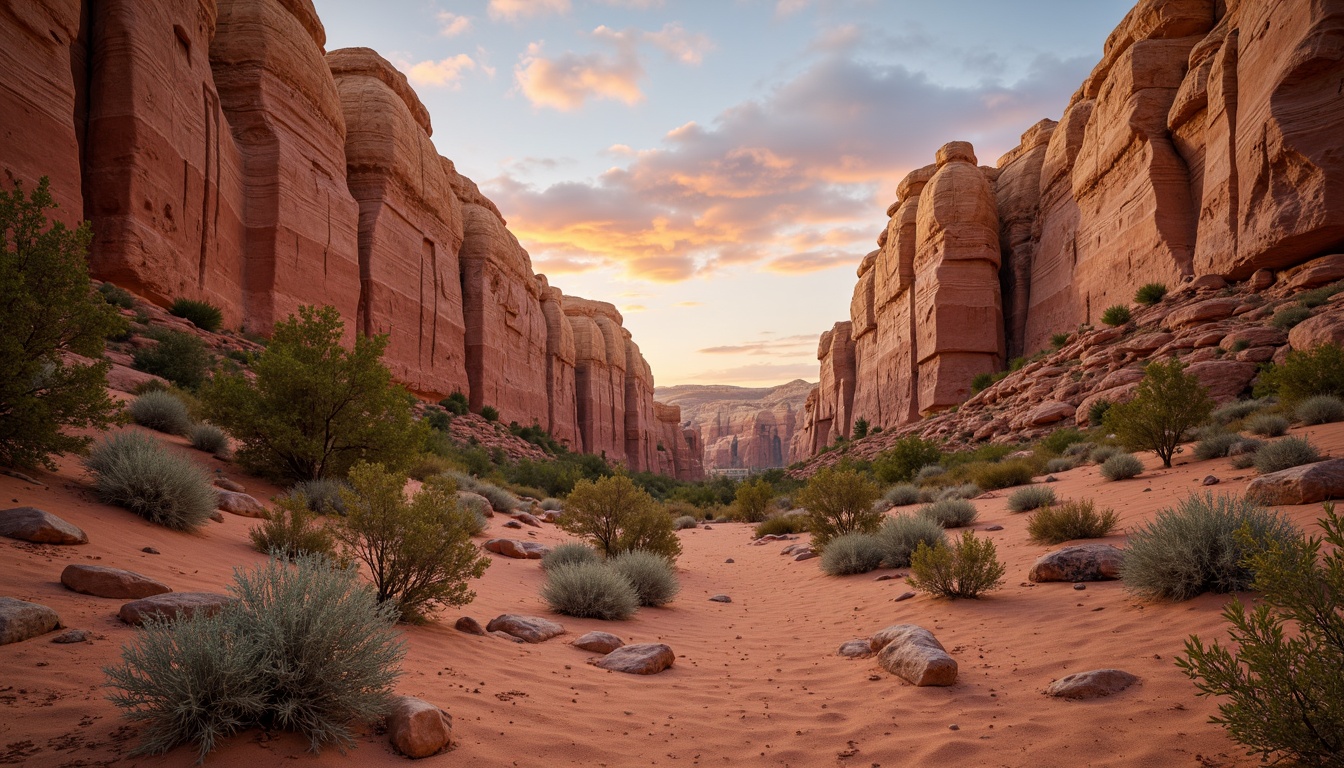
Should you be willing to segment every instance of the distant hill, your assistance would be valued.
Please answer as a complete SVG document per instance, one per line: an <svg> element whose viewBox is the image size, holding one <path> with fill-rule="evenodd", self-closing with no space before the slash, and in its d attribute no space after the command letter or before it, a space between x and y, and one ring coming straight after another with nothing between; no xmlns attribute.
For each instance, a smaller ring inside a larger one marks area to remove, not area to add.
<svg viewBox="0 0 1344 768"><path fill-rule="evenodd" d="M798 379L773 387L750 388L726 385L684 385L655 388L655 398L660 402L682 407L682 420L700 430L705 446L705 469L742 467L758 469L784 466L787 462L790 443L808 395L815 384Z"/></svg>

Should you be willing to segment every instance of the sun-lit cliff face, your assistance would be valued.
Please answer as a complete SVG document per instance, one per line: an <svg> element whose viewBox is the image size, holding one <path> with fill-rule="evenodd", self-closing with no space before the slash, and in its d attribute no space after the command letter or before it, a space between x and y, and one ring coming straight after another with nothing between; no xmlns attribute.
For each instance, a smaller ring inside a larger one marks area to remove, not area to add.
<svg viewBox="0 0 1344 768"><path fill-rule="evenodd" d="M475 407L494 405L505 421L540 424L574 449L600 454L631 467L693 478L699 472L698 435L686 435L676 408L655 408L652 372L613 306L566 296L532 271L531 261L496 206L433 147L430 115L404 76L376 52L361 47L325 52L325 32L310 0L190 0L179 2L42 0L0 8L0 169L30 186L46 175L66 224L93 223L92 272L161 304L186 296L219 305L228 325L263 334L302 304L336 306L350 332L390 335L386 361L397 378L418 393L436 398L461 390Z"/></svg>
<svg viewBox="0 0 1344 768"><path fill-rule="evenodd" d="M851 431L855 419L894 428L966 401L975 375L1003 369L1008 359L1045 349L1053 335L1095 322L1108 306L1130 303L1138 286L1154 281L1175 288L1206 274L1241 281L1259 269L1278 270L1344 250L1344 104L1343 7L1276 0L1225 3L1214 0L1142 0L1109 36L1101 59L1058 121L1043 120L1024 132L1021 143L991 167L980 166L969 143L951 142L938 151L935 164L913 171L900 184L875 250L860 265L849 318L820 337L820 385L810 394L792 442L792 460L802 460Z"/></svg>
<svg viewBox="0 0 1344 768"><path fill-rule="evenodd" d="M803 405L813 385L803 380L796 380L779 386L766 388L751 388L722 385L686 385L658 388L654 394L662 401L680 408L682 417L689 429L702 437L704 442L704 464L707 469L761 469L781 467L789 463L789 450Z"/></svg>

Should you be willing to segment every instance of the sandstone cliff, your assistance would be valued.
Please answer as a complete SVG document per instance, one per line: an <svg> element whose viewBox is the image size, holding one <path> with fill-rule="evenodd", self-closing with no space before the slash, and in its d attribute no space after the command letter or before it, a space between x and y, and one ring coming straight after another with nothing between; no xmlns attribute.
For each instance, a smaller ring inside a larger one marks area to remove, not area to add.
<svg viewBox="0 0 1344 768"><path fill-rule="evenodd" d="M389 334L386 361L398 380L430 400L461 390L475 409L491 404L506 421L544 425L561 443L642 469L692 479L700 474L700 436L682 426L679 411L654 403L652 371L612 305L565 296L538 274L497 207L431 143L431 117L403 75L377 53L364 47L325 52L325 32L310 0L38 1L0 4L0 170L31 186L48 175L64 223L93 222L92 272L163 306L180 297L209 301L223 309L226 325L264 334L303 303L336 306L351 332Z"/></svg>
<svg viewBox="0 0 1344 768"><path fill-rule="evenodd" d="M688 385L658 388L654 394L663 403L679 407L680 419L704 439L704 468L741 468L760 469L782 467L788 463L791 444L798 425L798 416L813 385L800 379L770 388L748 388L732 386Z"/></svg>
<svg viewBox="0 0 1344 768"><path fill-rule="evenodd" d="M1049 347L1052 336L1096 322L1108 306L1130 303L1138 286L1157 281L1175 289L1204 277L1240 281L1259 269L1282 270L1344 249L1344 134L1337 126L1344 113L1344 5L1326 3L1141 0L1108 38L1101 59L1057 121L1042 120L1023 134L1021 143L990 168L977 165L971 145L955 141L938 150L935 165L912 171L899 185L874 251L862 260L848 318L820 337L821 382L807 399L791 458L803 460L850 431L857 417L886 428L902 427L968 400L974 375L1003 369L1009 359Z"/></svg>

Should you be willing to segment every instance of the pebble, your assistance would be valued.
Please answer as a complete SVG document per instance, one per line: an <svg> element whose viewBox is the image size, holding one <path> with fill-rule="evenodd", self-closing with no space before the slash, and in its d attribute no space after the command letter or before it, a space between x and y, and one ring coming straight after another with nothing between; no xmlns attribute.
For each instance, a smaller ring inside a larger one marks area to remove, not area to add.
<svg viewBox="0 0 1344 768"><path fill-rule="evenodd" d="M722 603L731 603L732 601L731 597L725 594L718 594L720 595L715 595L709 598L709 601L717 602Z"/></svg>
<svg viewBox="0 0 1344 768"><path fill-rule="evenodd" d="M958 731L959 729L959 725L954 723L954 724L949 724L948 729L952 731Z"/></svg>
<svg viewBox="0 0 1344 768"><path fill-rule="evenodd" d="M142 548L142 552L156 555L161 554L160 551L153 547L147 547Z"/></svg>
<svg viewBox="0 0 1344 768"><path fill-rule="evenodd" d="M1003 530L1003 525L994 525L988 526L981 530L986 532L999 531Z"/></svg>
<svg viewBox="0 0 1344 768"><path fill-rule="evenodd" d="M69 629L52 638L51 642L59 644L68 644L84 642L89 639L89 634L87 630L79 629Z"/></svg>
<svg viewBox="0 0 1344 768"><path fill-rule="evenodd" d="M916 593L912 591L907 591L898 596L894 600L895 602L899 602L907 600L916 597Z"/></svg>
<svg viewBox="0 0 1344 768"><path fill-rule="evenodd" d="M1221 482L1219 478L1213 475L1208 475L1202 480L1202 485L1206 486L1210 486L1218 484Z"/></svg>
<svg viewBox="0 0 1344 768"><path fill-rule="evenodd" d="M880 582L885 581L894 580L898 578L895 574L884 574L876 577L874 581Z"/></svg>
<svg viewBox="0 0 1344 768"><path fill-rule="evenodd" d="M732 558L727 558L724 562L730 564L735 562L736 561Z"/></svg>
<svg viewBox="0 0 1344 768"><path fill-rule="evenodd" d="M1075 590L1081 591L1086 589L1086 585L1081 583L1075 583L1072 588Z"/></svg>

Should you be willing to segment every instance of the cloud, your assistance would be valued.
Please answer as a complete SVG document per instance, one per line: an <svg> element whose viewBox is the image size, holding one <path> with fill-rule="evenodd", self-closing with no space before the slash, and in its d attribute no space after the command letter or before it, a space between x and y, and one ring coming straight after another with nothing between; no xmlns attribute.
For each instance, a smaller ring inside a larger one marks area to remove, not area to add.
<svg viewBox="0 0 1344 768"><path fill-rule="evenodd" d="M777 16L787 16L795 14L804 10L811 4L811 0L777 0L775 10Z"/></svg>
<svg viewBox="0 0 1344 768"><path fill-rule="evenodd" d="M811 356L815 354L817 343L817 335L794 335L780 338L746 342L738 344L710 347L697 350L699 354L718 355L732 355L743 354L757 356L767 356L796 357L802 355Z"/></svg>
<svg viewBox="0 0 1344 768"><path fill-rule="evenodd" d="M488 13L493 20L515 21L521 18L528 18L551 14L567 14L571 9L570 0L490 0L488 7Z"/></svg>
<svg viewBox="0 0 1344 768"><path fill-rule="evenodd" d="M611 46L612 52L580 54L568 52L553 58L543 56L541 43L532 43L515 69L515 78L523 94L533 105L567 111L579 108L589 99L611 99L634 105L645 98L638 85L644 71L637 52L637 35L630 31L617 32L601 25L592 33L592 37Z"/></svg>
<svg viewBox="0 0 1344 768"><path fill-rule="evenodd" d="M476 69L476 62L466 54L458 55L436 61L428 60L404 66L408 79L417 85L432 87L444 87L455 89L460 88L460 82L464 72Z"/></svg>
<svg viewBox="0 0 1344 768"><path fill-rule="evenodd" d="M702 383L727 383L741 385L749 385L757 383L776 385L783 381L798 379L814 380L817 374L817 363L813 361L809 363L784 364L776 363L760 363L698 372L684 378L685 382Z"/></svg>
<svg viewBox="0 0 1344 768"><path fill-rule="evenodd" d="M461 34L467 31L471 25L471 21L469 17L463 16L446 11L442 11L437 14L437 19L440 25L440 35L446 37L453 37Z"/></svg>
<svg viewBox="0 0 1344 768"><path fill-rule="evenodd" d="M801 253L792 254L771 260L764 267L770 271L785 274L805 274L843 266L857 266L861 260L861 255L854 252L836 251L810 251Z"/></svg>
<svg viewBox="0 0 1344 768"><path fill-rule="evenodd" d="M658 32L644 32L643 39L664 52L670 59L689 65L698 65L702 63L705 55L715 47L712 41L705 33L688 33L680 23L673 22L664 25Z"/></svg>
<svg viewBox="0 0 1344 768"><path fill-rule="evenodd" d="M646 10L663 7L665 0L601 0L604 4L616 7L623 7L641 10Z"/></svg>

